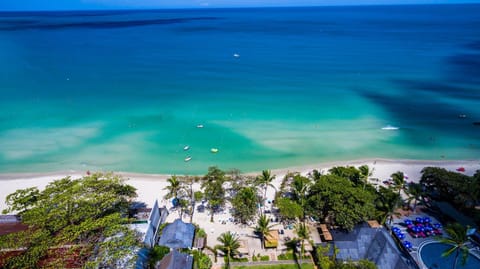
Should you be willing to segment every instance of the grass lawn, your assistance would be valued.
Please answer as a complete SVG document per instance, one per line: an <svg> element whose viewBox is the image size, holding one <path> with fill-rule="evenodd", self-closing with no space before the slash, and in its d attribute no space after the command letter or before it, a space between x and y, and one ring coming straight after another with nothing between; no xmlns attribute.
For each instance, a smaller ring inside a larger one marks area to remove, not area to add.
<svg viewBox="0 0 480 269"><path fill-rule="evenodd" d="M282 264L278 265L263 265L243 266L233 266L233 268L240 269L265 269L269 268L278 269L298 269L297 265L295 264ZM313 264L303 264L301 268L304 269L314 269Z"/></svg>

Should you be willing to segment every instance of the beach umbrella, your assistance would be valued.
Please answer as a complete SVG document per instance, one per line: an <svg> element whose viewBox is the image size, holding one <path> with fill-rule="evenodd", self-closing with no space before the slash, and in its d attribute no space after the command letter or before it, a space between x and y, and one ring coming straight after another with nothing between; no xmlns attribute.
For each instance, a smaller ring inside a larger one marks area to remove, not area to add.
<svg viewBox="0 0 480 269"><path fill-rule="evenodd" d="M413 222L409 219L407 219L403 222L407 225L411 225L412 223Z"/></svg>
<svg viewBox="0 0 480 269"><path fill-rule="evenodd" d="M418 217L417 216L416 221L417 223L421 223L422 222L422 218Z"/></svg>
<svg viewBox="0 0 480 269"><path fill-rule="evenodd" d="M430 223L431 222L431 218L429 217L425 217L424 220L425 223Z"/></svg>

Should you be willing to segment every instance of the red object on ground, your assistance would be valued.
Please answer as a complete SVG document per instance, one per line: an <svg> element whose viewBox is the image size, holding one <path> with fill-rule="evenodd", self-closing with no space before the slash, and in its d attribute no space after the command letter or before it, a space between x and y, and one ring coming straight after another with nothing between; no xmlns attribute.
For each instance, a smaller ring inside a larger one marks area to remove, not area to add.
<svg viewBox="0 0 480 269"><path fill-rule="evenodd" d="M465 168L464 167L460 167L456 169L457 171L461 172L465 172Z"/></svg>

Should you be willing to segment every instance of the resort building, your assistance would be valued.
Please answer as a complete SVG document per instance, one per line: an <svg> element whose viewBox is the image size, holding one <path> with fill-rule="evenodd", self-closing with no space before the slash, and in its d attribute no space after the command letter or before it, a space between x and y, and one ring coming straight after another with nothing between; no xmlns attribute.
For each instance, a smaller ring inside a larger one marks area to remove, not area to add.
<svg viewBox="0 0 480 269"><path fill-rule="evenodd" d="M155 269L191 269L193 266L193 257L190 255L183 253L178 252L177 250L173 250L168 254L160 261L156 264Z"/></svg>
<svg viewBox="0 0 480 269"><path fill-rule="evenodd" d="M379 225L372 227L370 224L365 223L355 227L352 232L347 232L336 230L332 230L330 231L333 238L333 244L339 251L336 257L340 260L354 260L367 259L375 263L379 269L406 269L417 268L417 266L403 253L399 250L393 239L385 228Z"/></svg>
<svg viewBox="0 0 480 269"><path fill-rule="evenodd" d="M184 222L180 219L176 219L174 222L168 225L163 229L162 234L159 241L159 245L168 247L171 249L175 249L192 248L195 230L195 226L193 224Z"/></svg>

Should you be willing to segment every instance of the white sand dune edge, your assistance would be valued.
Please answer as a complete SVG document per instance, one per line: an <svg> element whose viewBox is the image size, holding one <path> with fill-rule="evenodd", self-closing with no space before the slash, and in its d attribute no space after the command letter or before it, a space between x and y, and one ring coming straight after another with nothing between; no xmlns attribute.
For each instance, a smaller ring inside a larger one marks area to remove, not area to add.
<svg viewBox="0 0 480 269"><path fill-rule="evenodd" d="M272 170L272 173L277 176L273 184L279 187L282 179L287 172L298 172L306 174L314 169L321 171L325 171L334 166L343 166L347 165L358 166L366 164L374 169L372 178L377 178L381 180L387 179L393 172L402 171L408 176L408 181L419 181L421 174L421 170L425 167L429 166L442 167L448 170L454 171L460 167L464 167L466 175L473 175L476 170L480 170L480 160L431 161L425 160L364 159L366 160L342 161L323 163ZM18 189L22 189L30 187L36 187L43 189L49 182L68 176L75 178L81 177L86 172L72 171L64 171L60 172L40 173L18 173L0 174L0 211L6 208L5 199L8 194L12 193ZM164 189L168 185L165 180L171 175L151 174L143 174L123 172L115 172L127 179L127 183L137 188L138 200L144 202L150 207L157 198L160 202L166 193ZM274 195L274 189L269 189L267 195L269 199L273 199ZM249 173L247 174L254 175L260 173ZM197 190L200 184L194 186Z"/></svg>

